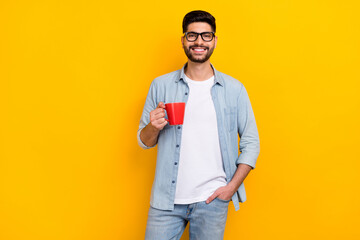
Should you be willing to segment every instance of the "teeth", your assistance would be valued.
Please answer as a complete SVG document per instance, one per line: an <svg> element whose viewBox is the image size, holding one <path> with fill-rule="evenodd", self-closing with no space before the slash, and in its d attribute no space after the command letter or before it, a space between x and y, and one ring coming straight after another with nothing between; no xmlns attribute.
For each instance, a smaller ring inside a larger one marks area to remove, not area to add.
<svg viewBox="0 0 360 240"><path fill-rule="evenodd" d="M202 51L206 51L203 49L193 49L194 51L198 51L198 52Z"/></svg>

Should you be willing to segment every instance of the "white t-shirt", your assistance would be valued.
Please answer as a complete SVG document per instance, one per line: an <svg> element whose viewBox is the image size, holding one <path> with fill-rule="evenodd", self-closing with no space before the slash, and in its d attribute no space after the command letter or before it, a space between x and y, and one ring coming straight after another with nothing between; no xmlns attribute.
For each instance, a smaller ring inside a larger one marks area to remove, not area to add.
<svg viewBox="0 0 360 240"><path fill-rule="evenodd" d="M218 133L216 113L211 95L211 89L214 83L214 76L207 80L203 81L195 81L190 79L185 75L186 81L189 87L189 96L186 104L180 149L180 155L175 198L175 204L188 204L201 201L205 201L216 189L227 184L223 164L220 148Z"/></svg>

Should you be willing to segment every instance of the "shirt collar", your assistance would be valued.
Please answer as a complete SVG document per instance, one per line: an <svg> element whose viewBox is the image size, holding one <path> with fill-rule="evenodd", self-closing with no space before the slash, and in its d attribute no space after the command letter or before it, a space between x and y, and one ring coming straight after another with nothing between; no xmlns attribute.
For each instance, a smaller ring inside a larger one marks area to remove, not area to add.
<svg viewBox="0 0 360 240"><path fill-rule="evenodd" d="M219 85L223 86L223 80L220 75L218 71L214 68L214 66L210 63L211 66L214 72L214 82L219 84ZM181 80L185 82L185 75L184 70L186 67L188 63L186 62L183 66L181 70L179 78L176 78L175 82L179 82Z"/></svg>

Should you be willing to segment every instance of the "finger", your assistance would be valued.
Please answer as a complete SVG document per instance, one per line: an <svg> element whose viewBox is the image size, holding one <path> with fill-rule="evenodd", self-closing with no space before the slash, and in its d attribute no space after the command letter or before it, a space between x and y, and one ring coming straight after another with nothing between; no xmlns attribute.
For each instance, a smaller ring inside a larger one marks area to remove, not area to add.
<svg viewBox="0 0 360 240"><path fill-rule="evenodd" d="M168 124L168 122L165 118L165 122L164 122L160 125L162 129L164 127Z"/></svg>
<svg viewBox="0 0 360 240"><path fill-rule="evenodd" d="M159 102L159 103L157 107L158 108L165 108L165 104L163 102Z"/></svg>
<svg viewBox="0 0 360 240"><path fill-rule="evenodd" d="M160 130L161 130L166 126L168 122L163 118L161 119L160 119L154 122L153 126Z"/></svg>
<svg viewBox="0 0 360 240"><path fill-rule="evenodd" d="M155 120L154 119L154 123L159 124L157 125L165 124L163 123L167 122L165 118L161 117L163 118L159 118Z"/></svg>
<svg viewBox="0 0 360 240"><path fill-rule="evenodd" d="M165 118L161 117L163 118L154 119L153 124L156 124L154 125L159 126L165 124L167 122Z"/></svg>
<svg viewBox="0 0 360 240"><path fill-rule="evenodd" d="M159 109L154 110L153 116L159 118L160 117L164 117L165 115L165 110L161 108L157 108Z"/></svg>
<svg viewBox="0 0 360 240"><path fill-rule="evenodd" d="M217 192L213 193L206 201L206 204L208 204L214 200L219 194Z"/></svg>
<svg viewBox="0 0 360 240"><path fill-rule="evenodd" d="M152 117L151 122L153 123L160 124L164 122L165 120L165 114L159 114L157 115Z"/></svg>
<svg viewBox="0 0 360 240"><path fill-rule="evenodd" d="M150 113L150 115L153 119L154 118L164 117L165 115L165 110L161 108L158 108L154 110Z"/></svg>

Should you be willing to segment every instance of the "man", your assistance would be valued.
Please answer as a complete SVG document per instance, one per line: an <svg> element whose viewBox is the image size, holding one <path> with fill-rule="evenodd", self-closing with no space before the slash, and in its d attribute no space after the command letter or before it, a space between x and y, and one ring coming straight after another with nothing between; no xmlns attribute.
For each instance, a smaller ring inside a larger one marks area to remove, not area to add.
<svg viewBox="0 0 360 240"><path fill-rule="evenodd" d="M145 238L160 240L179 239L189 221L189 232L191 240L217 240L223 238L229 202L231 199L237 211L239 207L239 202L244 202L246 198L243 181L250 171L255 167L260 147L258 133L254 115L246 89L238 80L216 70L209 60L217 43L215 19L210 13L203 11L191 11L183 19L183 35L181 39L184 50L188 60L182 69L161 76L153 80L148 93L141 118L137 137L139 145L145 149L154 147L158 144L156 171L152 191ZM168 125L164 103L181 102L186 102L184 121L183 125ZM240 138L239 147L242 154L238 154L238 134Z"/></svg>

